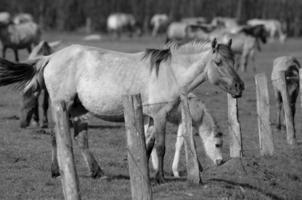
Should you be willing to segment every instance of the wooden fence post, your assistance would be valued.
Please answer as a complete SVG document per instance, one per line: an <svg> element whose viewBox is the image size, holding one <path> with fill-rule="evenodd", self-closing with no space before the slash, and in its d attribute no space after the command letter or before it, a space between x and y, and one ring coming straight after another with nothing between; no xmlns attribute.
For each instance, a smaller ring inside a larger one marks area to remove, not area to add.
<svg viewBox="0 0 302 200"><path fill-rule="evenodd" d="M285 121L286 125L287 139L288 144L293 145L296 143L295 138L296 140L294 125L293 120L294 120L291 113L292 113L290 104L289 99L286 82L285 72L283 71L281 72L280 73L280 83L281 89L282 101L284 113Z"/></svg>
<svg viewBox="0 0 302 200"><path fill-rule="evenodd" d="M53 105L53 112L55 125L55 129L57 144L57 153L59 165L60 170L64 196L65 200L80 200L79 183L77 174L74 161L74 157L73 153L72 142L69 126L69 120L67 112L65 102L61 102Z"/></svg>
<svg viewBox="0 0 302 200"><path fill-rule="evenodd" d="M259 74L256 74L255 79L256 86L257 102L258 127L259 137L260 149L260 153L262 156L265 155L273 155L274 151L273 141L271 128L270 125L270 109L269 98L267 82L267 78L264 72Z"/></svg>
<svg viewBox="0 0 302 200"><path fill-rule="evenodd" d="M188 100L187 96L181 96L181 108L182 120L184 131L183 130L184 135L183 135L185 143L186 160L187 176L187 180L195 184L197 184L201 183L200 171L199 167L199 163L196 151L193 135L192 124L192 120L189 108Z"/></svg>
<svg viewBox="0 0 302 200"><path fill-rule="evenodd" d="M300 94L300 104L302 109L302 68L300 69L299 70L299 78L300 92L299 90Z"/></svg>
<svg viewBox="0 0 302 200"><path fill-rule="evenodd" d="M148 164L146 152L146 148L144 130L143 122L142 105L141 99L140 95L133 95L129 96L123 96L124 115L125 119L125 123L127 138L128 161L130 178L131 186L132 200L152 200L152 192L150 184Z"/></svg>
<svg viewBox="0 0 302 200"><path fill-rule="evenodd" d="M228 125L229 133L231 137L230 146L230 156L231 158L242 157L242 138L240 126L238 119L238 101L235 97L234 99L230 94L227 94L228 100Z"/></svg>

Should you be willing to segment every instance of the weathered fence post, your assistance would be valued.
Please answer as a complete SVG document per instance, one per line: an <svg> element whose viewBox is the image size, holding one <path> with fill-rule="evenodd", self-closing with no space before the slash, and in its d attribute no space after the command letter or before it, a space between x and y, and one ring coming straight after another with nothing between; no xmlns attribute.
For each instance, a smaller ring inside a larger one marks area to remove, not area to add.
<svg viewBox="0 0 302 200"><path fill-rule="evenodd" d="M230 94L227 94L228 100L228 125L229 133L231 137L230 146L230 157L234 158L238 157L242 157L242 139L240 125L238 119L238 101L235 97L234 99Z"/></svg>
<svg viewBox="0 0 302 200"><path fill-rule="evenodd" d="M289 100L288 92L287 89L285 73L283 70L281 73L280 71L280 83L281 89L282 101L284 113L285 121L286 125L287 139L288 144L292 145L296 143L295 138L296 140L294 125L294 120L292 115L291 106Z"/></svg>
<svg viewBox="0 0 302 200"><path fill-rule="evenodd" d="M182 120L184 131L183 130L184 135L183 135L185 143L186 160L187 176L188 181L193 182L191 183L197 184L201 183L200 171L199 167L199 163L196 151L193 135L192 124L192 120L189 108L188 100L187 96L182 95L181 100L181 108Z"/></svg>
<svg viewBox="0 0 302 200"><path fill-rule="evenodd" d="M88 17L86 19L86 34L90 34L92 32L92 28L91 25L92 27L91 19L92 18Z"/></svg>
<svg viewBox="0 0 302 200"><path fill-rule="evenodd" d="M132 200L152 200L152 193L150 184L148 164L146 152L146 148L144 130L143 123L142 104L140 95L132 95L130 96L123 96L124 115L125 119L125 123L127 138L128 161L130 178L131 186Z"/></svg>
<svg viewBox="0 0 302 200"><path fill-rule="evenodd" d="M258 127L259 136L260 150L260 154L263 155L273 155L274 151L273 141L271 128L270 125L270 109L269 98L267 82L267 78L264 72L259 74L256 74L255 79L256 86L257 102Z"/></svg>
<svg viewBox="0 0 302 200"><path fill-rule="evenodd" d="M61 176L62 183L64 196L65 200L80 200L79 183L77 174L74 162L74 158L72 145L72 141L70 133L68 117L65 102L61 102L53 105L53 112L55 125L55 129L57 144L58 159Z"/></svg>
<svg viewBox="0 0 302 200"><path fill-rule="evenodd" d="M300 92L299 90L300 94L300 99L301 109L302 107L302 69L299 69L299 78Z"/></svg>

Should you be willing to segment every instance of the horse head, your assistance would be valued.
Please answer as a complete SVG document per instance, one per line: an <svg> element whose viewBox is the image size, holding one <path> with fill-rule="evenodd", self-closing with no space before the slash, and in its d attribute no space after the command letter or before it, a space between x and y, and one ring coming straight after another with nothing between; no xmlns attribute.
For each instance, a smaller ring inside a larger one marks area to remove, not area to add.
<svg viewBox="0 0 302 200"><path fill-rule="evenodd" d="M207 77L210 83L216 85L225 91L231 94L234 98L241 97L242 93L244 89L244 84L243 82L234 69L234 57L233 53L231 49L232 40L230 39L227 44L218 44L216 38L212 42L212 52L210 60L206 67L207 73Z"/></svg>

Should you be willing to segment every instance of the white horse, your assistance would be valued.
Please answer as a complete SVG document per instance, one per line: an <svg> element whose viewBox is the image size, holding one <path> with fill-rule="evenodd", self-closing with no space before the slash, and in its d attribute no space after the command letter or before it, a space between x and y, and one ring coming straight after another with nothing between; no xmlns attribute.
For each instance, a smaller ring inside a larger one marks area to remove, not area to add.
<svg viewBox="0 0 302 200"><path fill-rule="evenodd" d="M282 124L281 120L282 121L281 117L284 112L283 107L282 95L281 94L282 88L280 80L281 79L280 74L281 71L285 71L286 81L286 86L288 91L289 101L291 109L292 118L294 119L296 107L295 106L300 87L299 82L299 70L301 66L299 62L295 57L291 56L284 56L274 59L273 65L273 69L271 74L271 78L274 90L275 98L276 98L277 110L277 129L281 129Z"/></svg>
<svg viewBox="0 0 302 200"><path fill-rule="evenodd" d="M154 36L158 35L159 32L164 31L166 30L169 23L169 20L168 15L164 14L156 14L151 18L150 23L153 28L152 32L152 36Z"/></svg>
<svg viewBox="0 0 302 200"><path fill-rule="evenodd" d="M280 21L273 19L251 19L247 21L247 24L250 25L254 26L257 25L264 25L264 26L266 30L269 34L270 37L272 41L276 38L279 38L279 41L283 44L286 38L286 34L282 31L282 26Z"/></svg>
<svg viewBox="0 0 302 200"><path fill-rule="evenodd" d="M34 90L45 86L49 94L53 109L60 107L61 102L65 102L70 116L76 119L75 128L82 137L87 137L87 122L81 120L80 116L84 115L89 112L104 120L111 121L123 120L122 96L141 93L144 114L152 119L154 123L154 131L151 135L155 138L147 146L147 152L151 152L154 145L159 158L159 168L156 174L156 182L164 182L163 161L165 150L165 127L167 115L179 101L180 95L187 94L206 80L226 91L234 97L240 97L244 88L244 84L233 68L234 63L233 54L230 48L231 41L227 44L217 44L216 39L211 42L201 43L189 43L180 47L173 47L164 50L152 49L136 53L124 53L92 47L73 45L56 52L49 56L41 57L30 62L17 64L0 58L0 86L12 84L17 82L26 86L25 90ZM91 154L86 154L89 166L97 165ZM59 134L55 135L62 140ZM61 162L65 162L64 158Z"/></svg>
<svg viewBox="0 0 302 200"><path fill-rule="evenodd" d="M36 45L39 43L41 35L41 31L39 27L36 23L32 22L28 22L19 24L8 23L4 23L0 21L0 39L2 43L2 50L3 58L5 58L5 56L7 48L9 48L13 49L15 56L15 61L19 61L18 53L18 49L27 49L30 54L32 46L32 45Z"/></svg>
<svg viewBox="0 0 302 200"><path fill-rule="evenodd" d="M219 131L215 121L211 114L208 111L202 100L193 94L189 94L188 97L189 110L192 118L192 125L195 131L197 131L203 144L206 155L212 160L215 165L220 165L223 163L222 152L223 138L223 134ZM176 177L179 177L178 167L180 156L181 149L184 143L183 132L184 131L183 127L184 125L181 120L181 110L180 105L172 110L169 114L167 118L168 122L178 125L177 138L176 137L175 151L172 166L173 175ZM158 159L157 154L155 149L151 153L153 167L156 171L158 168ZM148 135L151 131L145 127L145 133L148 140Z"/></svg>
<svg viewBox="0 0 302 200"><path fill-rule="evenodd" d="M130 36L131 37L133 33L135 33L139 35L141 35L141 30L135 18L132 14L120 13L112 13L114 14L110 14L107 19L107 30L110 34L112 32L116 34L118 38L119 37L120 37L122 32L128 32Z"/></svg>

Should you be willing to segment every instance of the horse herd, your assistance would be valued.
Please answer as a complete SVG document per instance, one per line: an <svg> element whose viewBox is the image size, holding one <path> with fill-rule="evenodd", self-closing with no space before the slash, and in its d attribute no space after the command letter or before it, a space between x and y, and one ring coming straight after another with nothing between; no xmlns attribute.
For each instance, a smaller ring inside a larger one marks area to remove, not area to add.
<svg viewBox="0 0 302 200"><path fill-rule="evenodd" d="M178 168L180 152L184 142L183 138L184 124L181 119L180 98L187 95L189 102L189 108L192 119L192 124L200 136L207 156L212 160L215 165L219 165L223 163L222 151L223 135L212 116L208 111L201 99L192 93L195 88L207 81L230 94L235 98L241 97L244 90L244 83L237 73L239 62L246 71L247 60L243 59L236 61L237 53L245 58L253 54L256 48L260 48L260 41L265 43L268 36L275 36L270 33L265 23L250 22L245 26L240 26L230 19L217 18L210 24L205 24L206 20L202 18L188 18L181 22L169 22L168 16L162 15L154 16L151 20L154 27L153 32L154 37L164 25L168 27L167 33L170 41L160 49L147 49L141 52L133 53L126 53L93 47L78 45L72 45L58 50L55 46L40 40L40 31L37 25L26 16L12 21L9 14L0 13L0 36L3 46L4 58L6 48L12 48L18 61L17 48L28 48L31 53L28 60L21 62L12 62L0 57L0 86L15 84L23 88L22 93L23 102L21 107L20 124L23 128L29 126L31 122L36 126L40 126L39 111L39 96L43 93L43 120L42 127L48 127L47 113L49 102L53 111L62 101L66 104L71 123L74 128L74 135L89 169L90 177L99 177L105 174L88 146L88 122L91 115L106 121L124 122L122 100L122 96L141 93L142 100L148 159L152 158L154 168L156 172L155 179L158 183L164 182L163 166L165 151L165 123L170 122L178 126L177 138L172 169L174 176L179 177ZM295 112L294 106L299 90L299 72L300 64L296 58L289 56L285 56L275 59L272 75L274 81L274 88L280 110L279 115L279 124L281 128L282 101L278 79L279 71L286 71L287 82L293 116ZM130 15L112 15L108 19L108 26L113 31L127 20L128 25L123 28L136 27L138 22ZM52 164L51 169L53 178L60 175L60 167L57 160L57 153L56 137L52 134ZM172 36L179 28L186 32L183 38ZM36 37L21 39L23 30ZM31 44L38 44L35 48L31 51ZM281 34L279 25L274 30ZM224 23L225 28L216 28ZM26 40L29 47L21 43ZM272 24L279 24L275 20Z"/></svg>

